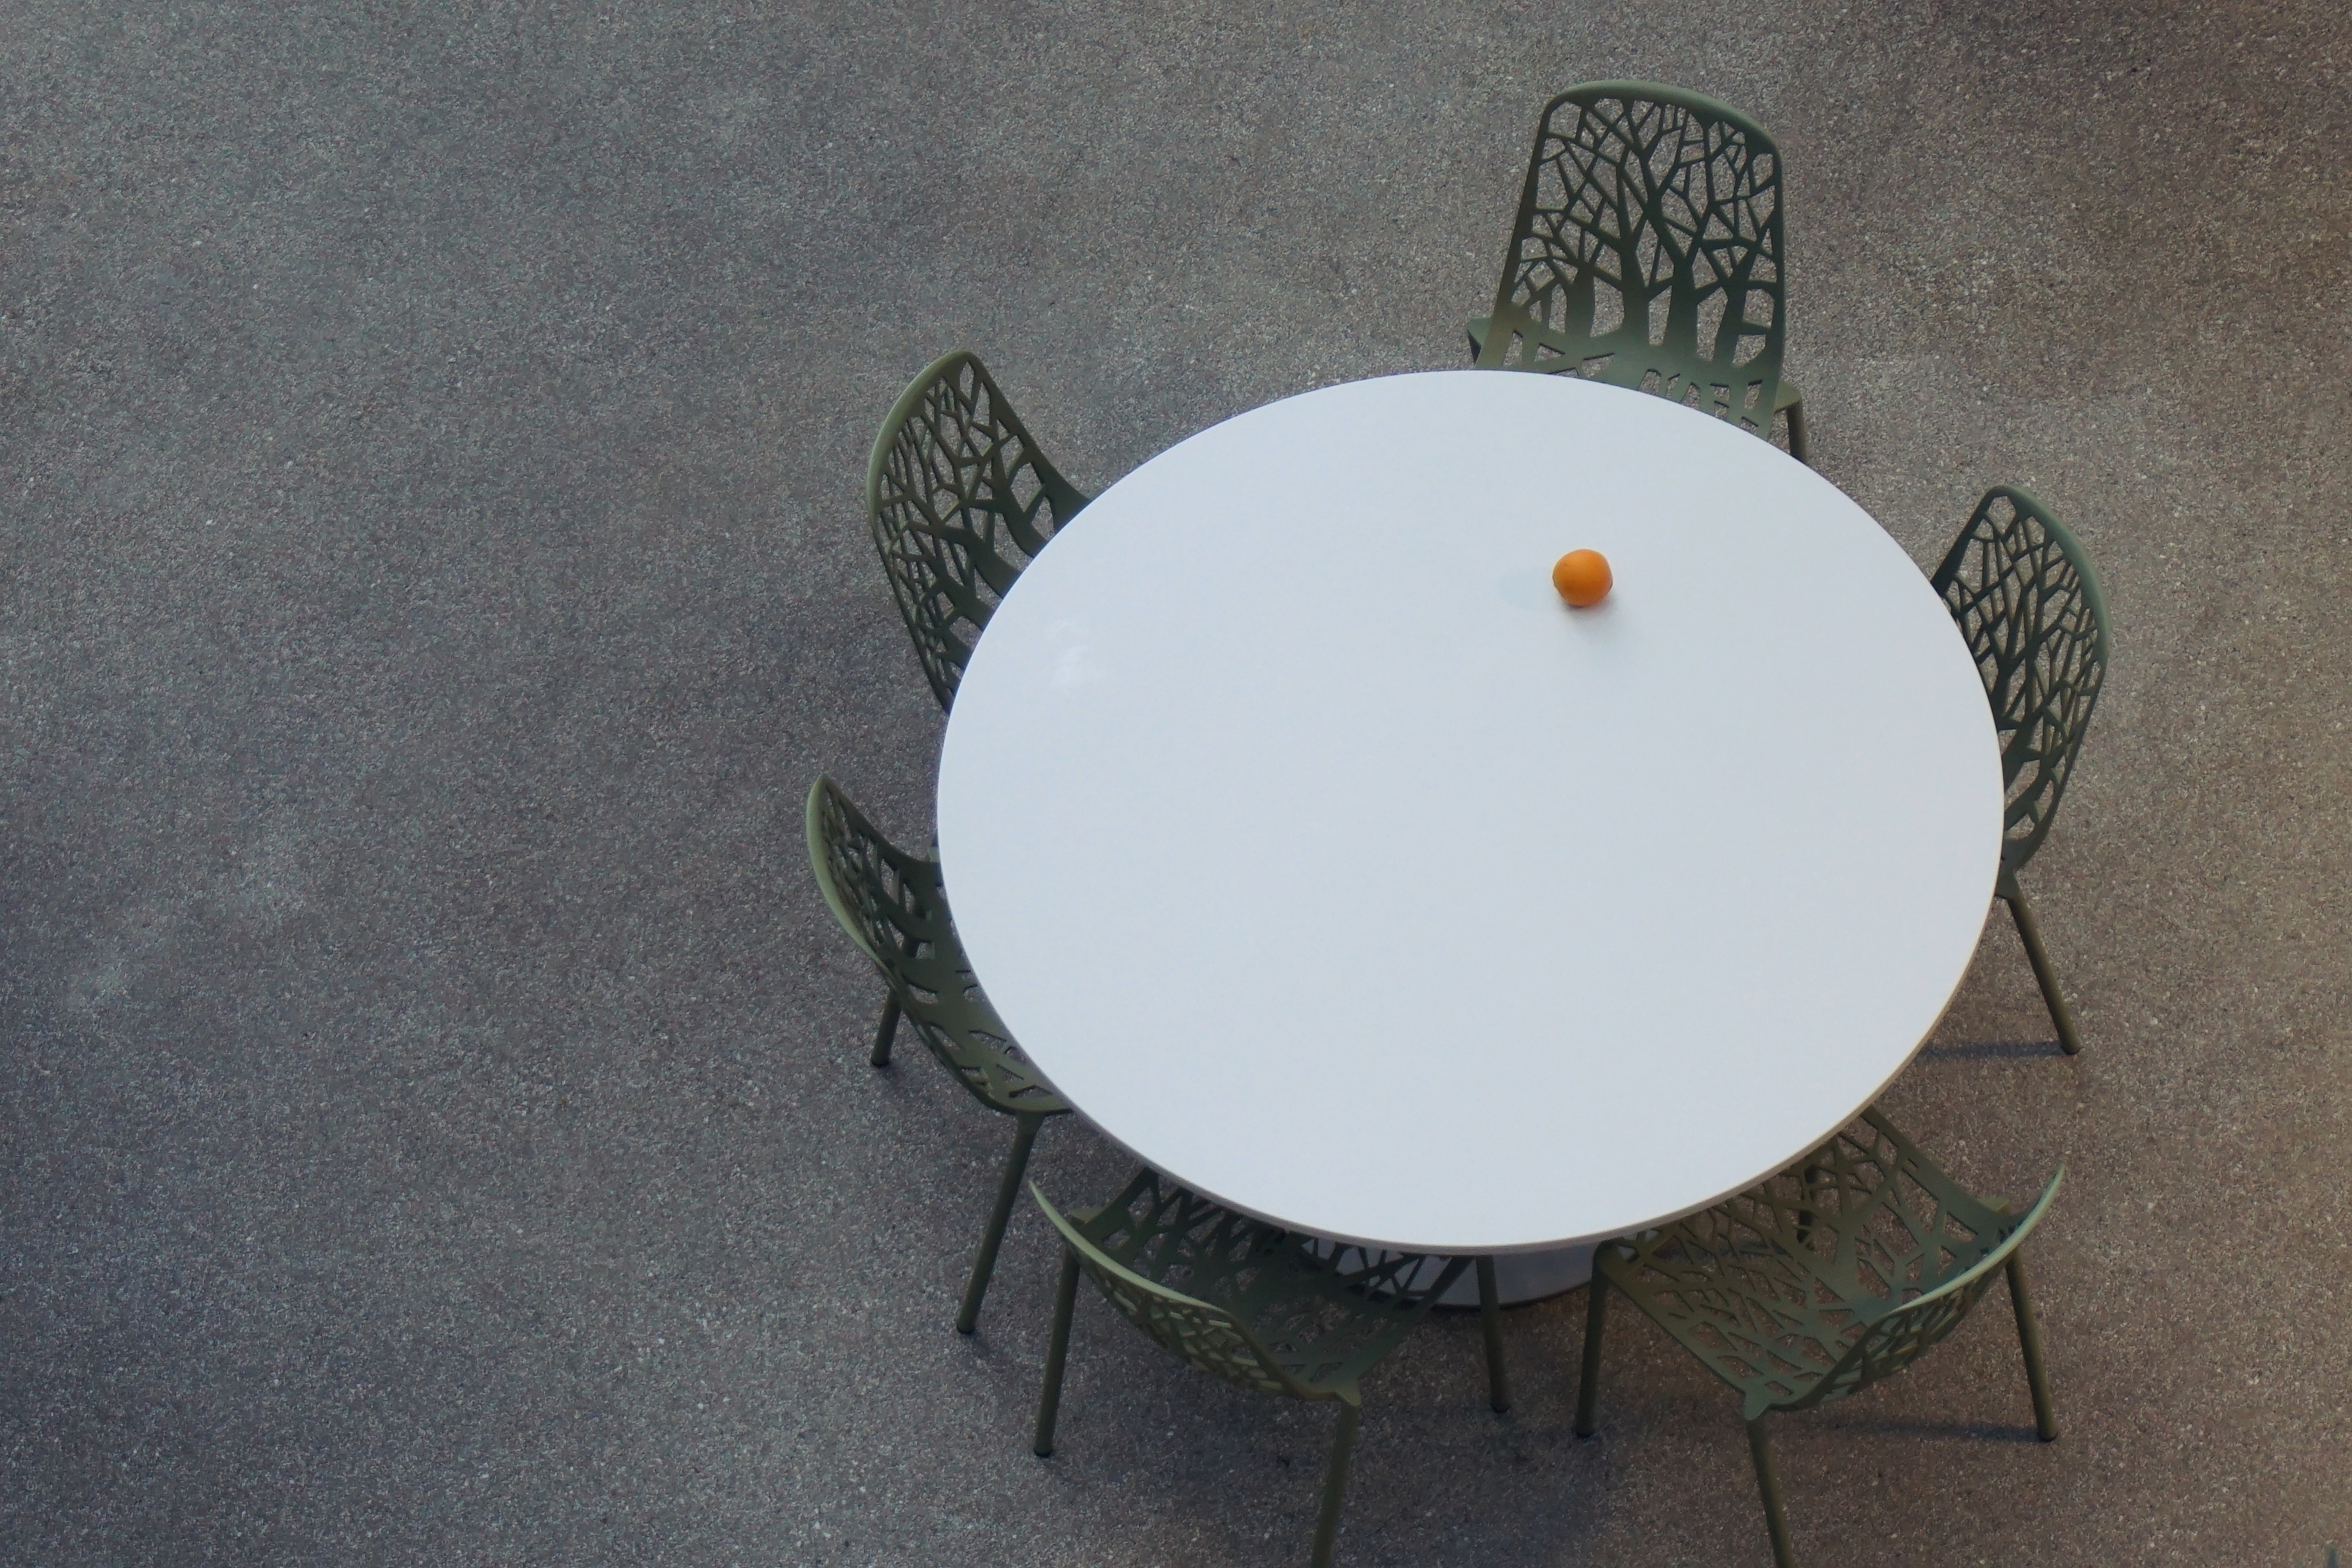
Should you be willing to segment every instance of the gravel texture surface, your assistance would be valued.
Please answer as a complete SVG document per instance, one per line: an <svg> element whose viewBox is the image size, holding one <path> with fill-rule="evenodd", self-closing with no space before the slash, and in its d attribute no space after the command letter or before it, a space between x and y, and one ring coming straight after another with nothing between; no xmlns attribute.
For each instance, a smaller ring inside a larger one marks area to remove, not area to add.
<svg viewBox="0 0 2352 1568"><path fill-rule="evenodd" d="M2072 794L2029 882L2089 1042L2062 1058L2006 918L1889 1110L1980 1188L2021 1197L2063 1161L2069 1183L2033 1251L2064 1438L2037 1446L2001 1297L1906 1376L1780 1429L1781 1476L1807 1563L2308 1563L2352 1534L2352 1039L2346 1027L2352 544L2352 25L2336 5L17 5L0 13L0 516L11 537L0 639L0 1560L12 1563L1268 1564L1303 1563L1330 1419L1194 1375L1093 1305L1080 1315L1056 1459L1026 1452L1054 1259L1035 1215L1017 1217L978 1338L948 1328L1006 1134L913 1050L887 1075L863 1061L879 988L814 893L798 816L811 776L828 770L901 839L923 842L940 728L860 518L866 450L896 391L948 347L978 349L1056 460L1090 491L1203 425L1307 386L1462 362L1461 322L1490 296L1537 107L1570 82L1628 74L1682 82L1746 108L1778 134L1788 165L1791 374L1805 386L1817 464L1928 565L1989 483L2021 482L2075 523L2105 577L2115 663ZM1485 1409L1475 1321L1437 1320L1372 1380L1340 1552L1348 1564L1761 1563L1769 1559L1736 1408L1663 1334L1618 1315L1601 1438L1570 1435L1582 1292L1509 1314L1518 1408ZM1072 1203L1108 1194L1120 1159L1067 1121L1046 1130L1034 1170Z"/></svg>

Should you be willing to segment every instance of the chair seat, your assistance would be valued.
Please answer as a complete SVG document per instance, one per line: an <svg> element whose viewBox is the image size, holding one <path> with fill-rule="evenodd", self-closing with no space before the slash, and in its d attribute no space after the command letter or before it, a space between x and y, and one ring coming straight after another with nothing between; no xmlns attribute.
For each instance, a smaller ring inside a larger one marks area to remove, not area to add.
<svg viewBox="0 0 2352 1568"><path fill-rule="evenodd" d="M1163 1348L1241 1387L1297 1399L1336 1402L1338 1421L1314 1542L1310 1568L1329 1568L1360 1410L1358 1380L1393 1348L1469 1261L1439 1259L1313 1241L1234 1213L1145 1169L1103 1208L1063 1215L1032 1184L1032 1194L1064 1240L1064 1258L1032 1450L1040 1458L1051 1458L1078 1277L1088 1275L1117 1310ZM1490 1330L1494 1406L1507 1406ZM1491 1273L1481 1268L1484 1303L1492 1320Z"/></svg>
<svg viewBox="0 0 2352 1568"><path fill-rule="evenodd" d="M1778 384L1771 412L1777 415L1801 408L1802 401L1801 392L1796 384L1783 377ZM1468 319L1465 328L1474 362L1483 352L1485 341L1491 325L1491 316L1480 316ZM1573 368L1563 364L1563 369Z"/></svg>
<svg viewBox="0 0 2352 1568"><path fill-rule="evenodd" d="M1794 382L1782 376L1771 401L1772 414L1788 414L1790 408L1804 412L1804 395ZM1475 361L1486 351L1486 330L1495 325L1491 315L1474 315L1465 323L1465 331L1470 336L1470 355ZM1576 363L1561 360L1554 374L1565 374L1580 369Z"/></svg>
<svg viewBox="0 0 2352 1568"><path fill-rule="evenodd" d="M1670 1310L1648 1312L1654 1321L1739 1394L1748 1413L1800 1402L1838 1363L1874 1317L1867 1303L1849 1302L1832 1291L1822 1291L1815 1275L1800 1258L1765 1243L1734 1241L1724 1234L1719 1210L1709 1210L1666 1227L1637 1260L1605 1248L1595 1262L1613 1284L1639 1301L1662 1275L1675 1281L1664 1293ZM1693 1284L1709 1275L1724 1279L1723 1285Z"/></svg>
<svg viewBox="0 0 2352 1568"><path fill-rule="evenodd" d="M1975 1199L1873 1109L1810 1155L1748 1193L1599 1252L1590 1291L1575 1433L1593 1436L1607 1300L1621 1291L1739 1394L1776 1568L1794 1568L1794 1552L1771 1450L1767 1415L1815 1407L1900 1371L1958 1328L1997 1275L2007 1279L2040 1439L2059 1436L2020 1247L2050 1207L2063 1174L2063 1167L2023 1214Z"/></svg>
<svg viewBox="0 0 2352 1568"><path fill-rule="evenodd" d="M1100 1258L1090 1270L1118 1309L1167 1348L1232 1382L1296 1396L1354 1400L1356 1382L1394 1348L1469 1260L1440 1260L1416 1254L1377 1253L1298 1236L1227 1210L1146 1170L1139 1173L1118 1196L1099 1209L1069 1215L1074 1228ZM1221 1317L1239 1327L1297 1388L1279 1388L1244 1342L1220 1343L1207 1321ZM1156 1298L1165 1294L1207 1311L1190 1314L1154 1311ZM1432 1264L1439 1265L1435 1279L1421 1279Z"/></svg>
<svg viewBox="0 0 2352 1568"><path fill-rule="evenodd" d="M2049 509L2015 487L1997 486L1987 491L1929 582L1954 617L1984 678L2002 749L2007 792L2002 863L1996 895L2009 906L2064 1053L2079 1054L2082 1038L2017 876L2047 834L2079 752L2109 658L2106 611L2095 575L2078 539Z"/></svg>
<svg viewBox="0 0 2352 1568"><path fill-rule="evenodd" d="M1767 1411L1801 1409L1844 1395L1926 1347L1872 1343L1883 1321L1906 1313L1903 1338L1924 1336L1930 1344L1966 1314L2004 1258L2010 1239L2032 1227L2057 1185L2022 1215L1978 1200L1932 1164L1874 1110L1799 1165L1734 1198L1599 1254L1595 1267L1682 1345L1741 1394L1748 1420Z"/></svg>
<svg viewBox="0 0 2352 1568"><path fill-rule="evenodd" d="M938 861L908 854L890 845L829 778L821 777L812 788L805 815L809 853L822 891L840 924L881 972L893 997L929 1049L984 1105L1016 1117L1066 1114L1071 1107L1035 1073L979 985L953 928Z"/></svg>
<svg viewBox="0 0 2352 1568"><path fill-rule="evenodd" d="M1034 1138L1045 1121L1072 1109L1037 1076L978 985L950 921L937 861L901 852L881 835L830 778L821 776L810 789L804 826L813 870L823 896L844 930L883 975L888 991L869 1060L876 1068L887 1068L893 1040L903 1016L942 1065L982 1104L1017 1119L1014 1139L957 1321L958 1331L971 1334Z"/></svg>

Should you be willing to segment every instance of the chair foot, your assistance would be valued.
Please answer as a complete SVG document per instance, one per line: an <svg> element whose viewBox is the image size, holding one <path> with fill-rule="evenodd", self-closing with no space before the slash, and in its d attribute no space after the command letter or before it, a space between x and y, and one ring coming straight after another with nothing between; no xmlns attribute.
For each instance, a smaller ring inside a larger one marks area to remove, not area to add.
<svg viewBox="0 0 2352 1568"><path fill-rule="evenodd" d="M1776 1568L1794 1568L1793 1551L1764 1418L1759 1416L1747 1423L1751 1452L1767 1519Z"/></svg>
<svg viewBox="0 0 2352 1568"><path fill-rule="evenodd" d="M2012 1253L2005 1268L2034 1411L2038 1438L2044 1442L2054 1441L2059 1436L2038 1329L2021 1253Z"/></svg>
<svg viewBox="0 0 2352 1568"><path fill-rule="evenodd" d="M901 1015L901 1005L896 990L888 994L877 1031L869 1060L871 1066L878 1068L889 1067L892 1048Z"/></svg>
<svg viewBox="0 0 2352 1568"><path fill-rule="evenodd" d="M1037 1458L1050 1458L1054 1451L1054 1437L1080 1265L1076 1253L1065 1243L1046 1365L1032 1450Z"/></svg>
<svg viewBox="0 0 2352 1568"><path fill-rule="evenodd" d="M2011 909L2014 922L2051 1016L2063 1050L2070 1056L2079 1054L2082 1044L2074 1016L2063 994L2032 910L2021 889L2011 879L2009 887L2000 894Z"/></svg>
<svg viewBox="0 0 2352 1568"><path fill-rule="evenodd" d="M1511 1408L1507 1369L1500 1329L1495 1265L1492 1257L1480 1257L1475 1263L1484 1339L1489 1381L1491 1407L1499 1414Z"/></svg>
<svg viewBox="0 0 2352 1568"><path fill-rule="evenodd" d="M1338 1432L1327 1477L1311 1558L1312 1568L1328 1568L1332 1557L1340 1510L1349 1477L1352 1448L1360 1411L1354 1398L1341 1398Z"/></svg>
<svg viewBox="0 0 2352 1568"><path fill-rule="evenodd" d="M1581 1359L1577 1408L1573 1430L1578 1437L1589 1440L1594 1434L1601 1348L1606 1315L1606 1285L1597 1257L1589 1286L1588 1313Z"/></svg>
<svg viewBox="0 0 2352 1568"><path fill-rule="evenodd" d="M968 1335L975 1331L977 1316L988 1285L1030 1152L1044 1118L1024 1114L1003 1173L993 1210L956 1321L957 1332Z"/></svg>

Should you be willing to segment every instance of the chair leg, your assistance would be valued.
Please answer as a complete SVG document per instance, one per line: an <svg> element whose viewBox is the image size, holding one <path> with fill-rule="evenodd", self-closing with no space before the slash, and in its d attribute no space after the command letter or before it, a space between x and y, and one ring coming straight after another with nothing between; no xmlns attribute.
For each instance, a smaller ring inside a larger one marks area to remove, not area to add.
<svg viewBox="0 0 2352 1568"><path fill-rule="evenodd" d="M1601 1348L1606 1314L1606 1283L1596 1258L1589 1287L1588 1314L1581 1359L1579 1392L1574 1430L1580 1438L1589 1438L1594 1434Z"/></svg>
<svg viewBox="0 0 2352 1568"><path fill-rule="evenodd" d="M869 1059L871 1066L878 1068L889 1066L892 1048L901 1015L901 1005L897 992L893 990L887 995Z"/></svg>
<svg viewBox="0 0 2352 1568"><path fill-rule="evenodd" d="M1492 1408L1498 1413L1507 1412L1510 1406L1506 1362L1500 1330L1495 1265L1492 1257L1480 1257L1475 1263Z"/></svg>
<svg viewBox="0 0 2352 1568"><path fill-rule="evenodd" d="M1066 1363L1067 1344L1080 1268L1077 1253L1066 1243L1057 1289L1056 1302L1032 1452L1041 1458L1051 1457L1054 1450L1054 1435Z"/></svg>
<svg viewBox="0 0 2352 1568"><path fill-rule="evenodd" d="M1801 399L1789 405L1784 411L1787 418L1789 437L1789 450L1792 457L1810 467L1809 446Z"/></svg>
<svg viewBox="0 0 2352 1568"><path fill-rule="evenodd" d="M2035 1415L2037 1433L2042 1442L2054 1441L2058 1434L2038 1329L2021 1255L2013 1251L2005 1268Z"/></svg>
<svg viewBox="0 0 2352 1568"><path fill-rule="evenodd" d="M994 1208L969 1282L957 1321L957 1331L968 1335L974 1331L977 1319L1033 1143L1043 1122L1043 1117L1024 1115L1019 1118L1019 1127L1001 1180Z"/></svg>
<svg viewBox="0 0 2352 1568"><path fill-rule="evenodd" d="M1753 1460L1765 1510L1776 1568L1794 1568L1794 1557L1764 1418L1760 1415L1746 1423Z"/></svg>
<svg viewBox="0 0 2352 1568"><path fill-rule="evenodd" d="M1343 1396L1339 1402L1340 1405L1338 1431L1327 1477L1311 1560L1311 1568L1328 1568L1331 1562L1341 1505L1349 1476L1352 1449L1360 1411L1355 1399Z"/></svg>
<svg viewBox="0 0 2352 1568"><path fill-rule="evenodd" d="M2041 938L2037 923L2021 890L2013 885L2000 895L2010 906L2016 926L2057 1031L2061 1047L2068 1056L2078 1054L2082 1045L2073 1015L2065 1001Z"/></svg>

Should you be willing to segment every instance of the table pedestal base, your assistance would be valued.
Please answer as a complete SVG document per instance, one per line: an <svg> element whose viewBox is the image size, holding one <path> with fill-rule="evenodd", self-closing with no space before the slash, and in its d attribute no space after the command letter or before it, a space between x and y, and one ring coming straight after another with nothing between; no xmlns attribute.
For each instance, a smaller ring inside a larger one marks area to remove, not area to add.
<svg viewBox="0 0 2352 1568"><path fill-rule="evenodd" d="M1594 1246L1587 1245L1548 1252L1499 1255L1495 1258L1498 1302L1504 1306L1540 1300L1585 1284L1590 1279ZM1475 1309L1479 1304L1475 1267L1464 1272L1437 1301L1438 1307Z"/></svg>

